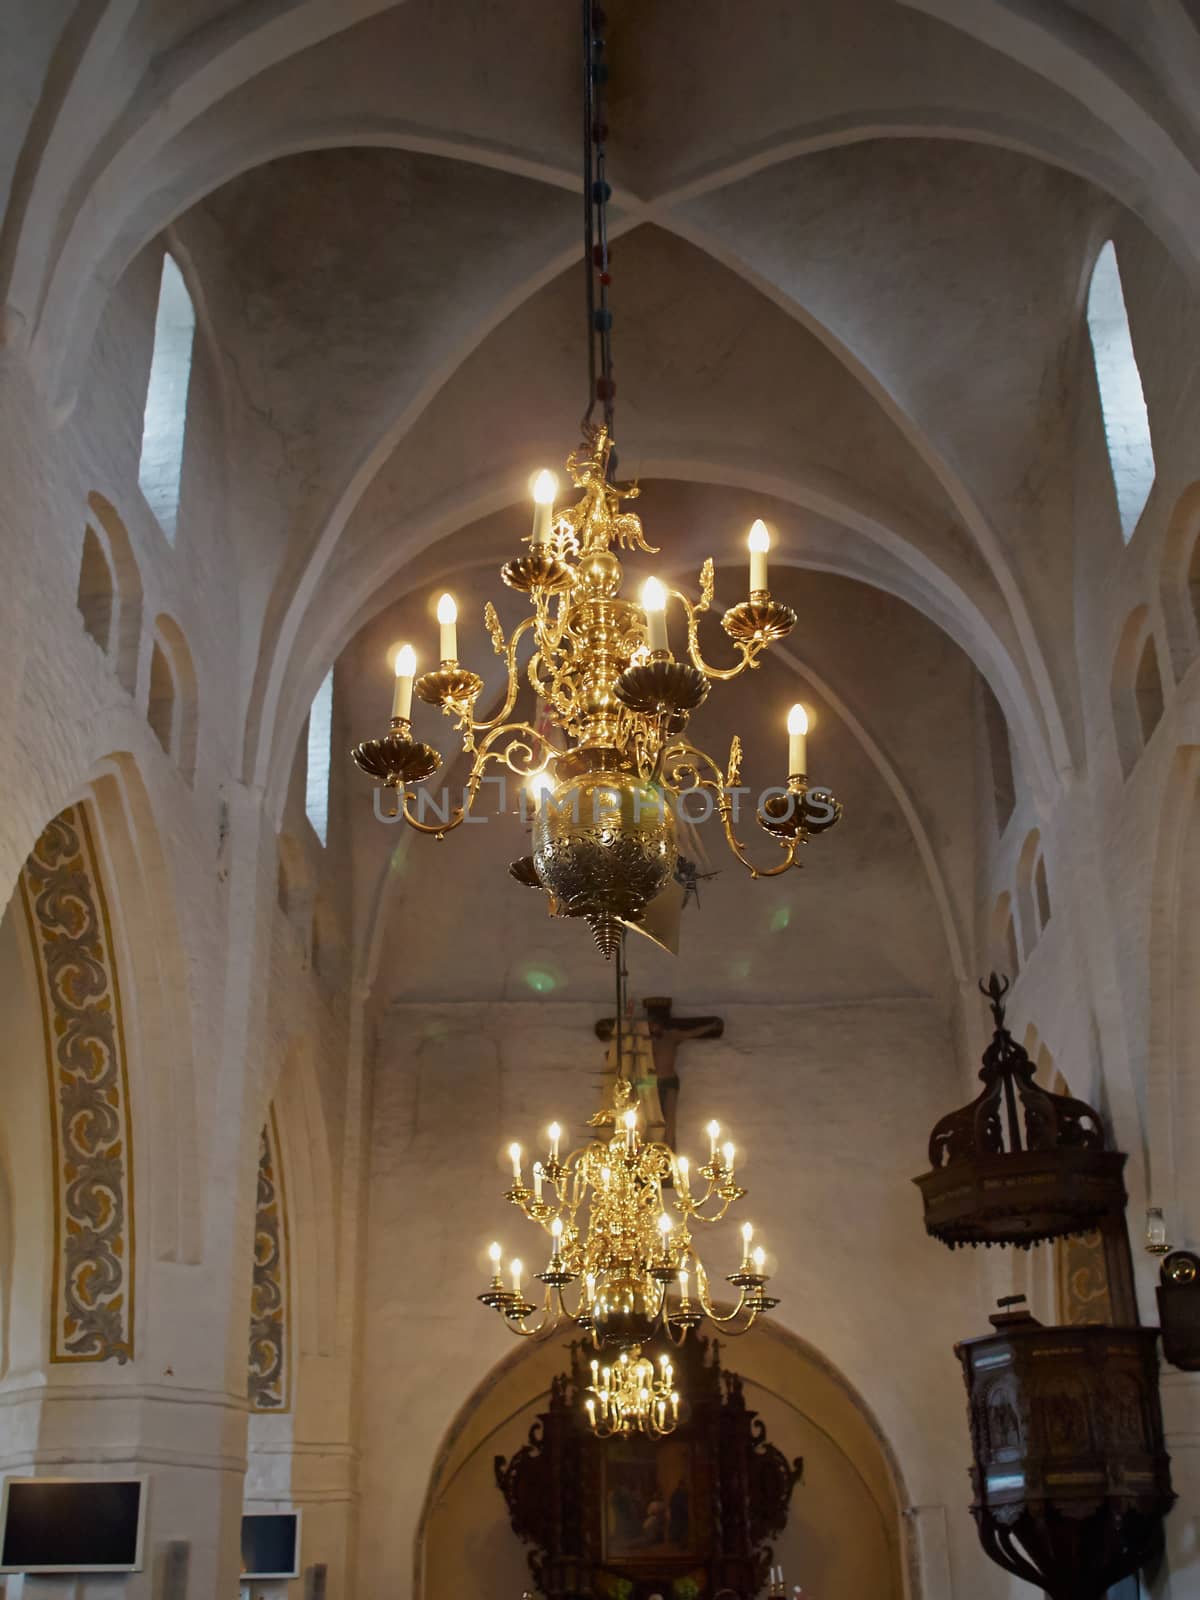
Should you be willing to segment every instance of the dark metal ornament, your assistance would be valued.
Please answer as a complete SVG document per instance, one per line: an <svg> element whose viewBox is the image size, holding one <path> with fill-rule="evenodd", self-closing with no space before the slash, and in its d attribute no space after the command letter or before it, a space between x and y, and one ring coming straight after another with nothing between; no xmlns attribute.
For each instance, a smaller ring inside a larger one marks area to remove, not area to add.
<svg viewBox="0 0 1200 1600"><path fill-rule="evenodd" d="M955 1346L966 1380L973 1458L973 1513L983 1548L994 1562L1058 1600L1100 1600L1111 1586L1139 1569L1155 1553L1162 1520L1174 1501L1159 1402L1156 1328L1094 1326L1044 1327L1025 1310L992 1315L993 1333Z"/></svg>
<svg viewBox="0 0 1200 1600"><path fill-rule="evenodd" d="M1162 1257L1157 1295L1165 1359L1180 1370L1191 1371L1200 1370L1200 1257L1189 1251L1175 1250Z"/></svg>
<svg viewBox="0 0 1200 1600"><path fill-rule="evenodd" d="M944 1117L935 1125L928 1144L931 1171L913 1180L922 1192L927 1233L952 1247L969 1244L1029 1246L1040 1241L1091 1230L1107 1216L1123 1213L1126 1197L1122 1175L1126 1154L1107 1149L1099 1114L1083 1101L1046 1091L1034 1082L1035 1066L1004 1026L1004 998L1010 985L994 973L981 991L990 999L996 1032L983 1057L982 1093L967 1106Z"/></svg>

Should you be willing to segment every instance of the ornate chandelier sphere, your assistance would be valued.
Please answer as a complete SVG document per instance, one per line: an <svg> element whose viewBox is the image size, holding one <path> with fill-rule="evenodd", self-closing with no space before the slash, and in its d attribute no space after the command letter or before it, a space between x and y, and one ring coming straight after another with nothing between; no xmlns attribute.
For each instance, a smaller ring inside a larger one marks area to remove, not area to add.
<svg viewBox="0 0 1200 1600"><path fill-rule="evenodd" d="M540 795L533 826L532 864L538 881L564 915L587 918L605 955L612 954L624 921L639 921L643 908L670 882L678 856L674 807L667 793L633 774L601 767L564 780Z"/></svg>
<svg viewBox="0 0 1200 1600"><path fill-rule="evenodd" d="M732 1333L742 1333L779 1301L766 1294L765 1255L749 1223L743 1224L740 1263L726 1279L739 1293L735 1305L722 1312L711 1299L708 1274L696 1247L693 1230L720 1222L746 1191L736 1182L734 1144L721 1141L719 1125L709 1123L710 1154L696 1175L702 1183L693 1191L690 1163L663 1144L641 1140L630 1080L621 1075L615 1082L613 1105L593 1120L607 1132L560 1160L561 1128L551 1125L547 1159L534 1163L526 1185L521 1146L511 1145L512 1182L505 1198L549 1237L549 1258L535 1278L545 1287L541 1310L524 1294L524 1265L517 1259L510 1266L511 1287L504 1284L499 1243L491 1245L492 1278L479 1300L502 1315L514 1333L535 1338L569 1321L587 1334L596 1350L634 1351L657 1331L679 1344L707 1318Z"/></svg>
<svg viewBox="0 0 1200 1600"><path fill-rule="evenodd" d="M679 1419L680 1396L674 1385L674 1370L668 1354L660 1355L658 1371L651 1360L635 1347L621 1352L611 1366L602 1366L596 1358L591 1361L592 1382L585 1391L584 1405L591 1429L599 1437L625 1436L639 1432L655 1438L664 1437L674 1431Z"/></svg>

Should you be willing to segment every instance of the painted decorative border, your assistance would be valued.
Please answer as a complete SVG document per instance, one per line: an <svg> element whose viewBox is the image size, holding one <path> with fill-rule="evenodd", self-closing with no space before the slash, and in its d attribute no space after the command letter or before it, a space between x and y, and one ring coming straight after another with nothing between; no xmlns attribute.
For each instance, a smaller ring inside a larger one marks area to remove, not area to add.
<svg viewBox="0 0 1200 1600"><path fill-rule="evenodd" d="M133 1355L135 1256L131 1110L120 996L108 909L85 807L64 809L45 829L23 867L20 885L38 976L46 1052L55 1171L50 1357L52 1363L128 1362Z"/></svg>
<svg viewBox="0 0 1200 1600"><path fill-rule="evenodd" d="M259 1412L286 1412L289 1407L288 1316L288 1236L285 1193L273 1105L262 1130L258 1165L249 1354L248 1394L251 1410Z"/></svg>

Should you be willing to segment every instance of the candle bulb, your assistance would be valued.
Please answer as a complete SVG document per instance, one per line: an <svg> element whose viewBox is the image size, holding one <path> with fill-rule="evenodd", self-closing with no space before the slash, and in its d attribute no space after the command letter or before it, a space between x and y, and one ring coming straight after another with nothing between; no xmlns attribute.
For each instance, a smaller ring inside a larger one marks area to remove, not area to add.
<svg viewBox="0 0 1200 1600"><path fill-rule="evenodd" d="M514 1259L511 1263L510 1267L513 1293L519 1296L521 1291L521 1280L523 1268L523 1264L520 1259Z"/></svg>
<svg viewBox="0 0 1200 1600"><path fill-rule="evenodd" d="M595 1295L596 1279L594 1274L587 1274L585 1281L588 1305L590 1306L594 1303Z"/></svg>
<svg viewBox="0 0 1200 1600"><path fill-rule="evenodd" d="M725 1167L728 1173L732 1174L734 1167L735 1147L731 1142L727 1142L722 1146L722 1151Z"/></svg>
<svg viewBox="0 0 1200 1600"><path fill-rule="evenodd" d="M396 652L394 660L395 682L392 718L411 721L413 685L416 668L415 652L410 644L404 644Z"/></svg>
<svg viewBox="0 0 1200 1600"><path fill-rule="evenodd" d="M542 1197L543 1170L540 1162L535 1162L532 1169L533 1176L535 1201L540 1202Z"/></svg>
<svg viewBox="0 0 1200 1600"><path fill-rule="evenodd" d="M760 519L753 523L748 538L748 545L750 553L750 580L749 587L751 596L767 592L768 588L767 565L767 553L770 547L770 535L765 523Z"/></svg>
<svg viewBox="0 0 1200 1600"><path fill-rule="evenodd" d="M788 754L788 777L805 775L807 771L807 756L806 743L809 723L807 713L803 705L797 704L790 709L787 721L787 729L789 737Z"/></svg>
<svg viewBox="0 0 1200 1600"><path fill-rule="evenodd" d="M710 1138L710 1159L715 1159L717 1152L720 1133L720 1126L718 1122L714 1120L708 1124L707 1131Z"/></svg>
<svg viewBox="0 0 1200 1600"><path fill-rule="evenodd" d="M690 1164L688 1158L682 1156L677 1158L676 1169L681 1197L688 1194Z"/></svg>
<svg viewBox="0 0 1200 1600"><path fill-rule="evenodd" d="M589 1424L594 1426L595 1422L595 1403L593 1399L588 1398L585 1403L589 1418Z"/></svg>
<svg viewBox="0 0 1200 1600"><path fill-rule="evenodd" d="M535 546L545 544L549 539L552 525L553 505L557 489L557 481L553 473L548 470L542 470L537 476L533 485L534 513L531 544Z"/></svg>
<svg viewBox="0 0 1200 1600"><path fill-rule="evenodd" d="M756 1246L753 1252L753 1261L756 1273L763 1275L765 1264L765 1250L760 1246Z"/></svg>
<svg viewBox="0 0 1200 1600"><path fill-rule="evenodd" d="M747 1222L742 1226L743 1248L743 1265L748 1267L750 1263L750 1253L751 1243L753 1236L753 1228L751 1223Z"/></svg>
<svg viewBox="0 0 1200 1600"><path fill-rule="evenodd" d="M457 607L453 596L444 592L437 604L437 617L440 627L440 659L443 663L450 662L457 662L458 654L456 622L457 622Z"/></svg>
<svg viewBox="0 0 1200 1600"><path fill-rule="evenodd" d="M641 600L646 619L646 645L650 652L669 651L665 608L667 601L666 591L656 578L651 577L644 583L641 593Z"/></svg>
<svg viewBox="0 0 1200 1600"><path fill-rule="evenodd" d="M671 1218L665 1213L659 1216L658 1227L660 1232L663 1256L665 1261L669 1252L669 1240L672 1229Z"/></svg>
<svg viewBox="0 0 1200 1600"><path fill-rule="evenodd" d="M682 1301L687 1302L689 1295L689 1271L686 1266L679 1269L679 1284Z"/></svg>
<svg viewBox="0 0 1200 1600"><path fill-rule="evenodd" d="M550 1143L550 1157L552 1162L557 1163L559 1159L561 1131L560 1125L555 1122L551 1124L548 1131Z"/></svg>
<svg viewBox="0 0 1200 1600"><path fill-rule="evenodd" d="M552 1260L557 1261L560 1253L563 1224L561 1218L556 1216L553 1220L551 1227L552 1239Z"/></svg>
<svg viewBox="0 0 1200 1600"><path fill-rule="evenodd" d="M521 1182L521 1146L515 1142L509 1146L509 1153L512 1164L512 1173L515 1184L519 1186Z"/></svg>
<svg viewBox="0 0 1200 1600"><path fill-rule="evenodd" d="M627 1146L630 1152L634 1151L636 1140L636 1126L637 1118L635 1109L631 1108L624 1113L623 1119L626 1132L626 1138Z"/></svg>
<svg viewBox="0 0 1200 1600"><path fill-rule="evenodd" d="M494 1277L498 1280L500 1275L501 1247L497 1241L489 1245L488 1252L491 1262Z"/></svg>

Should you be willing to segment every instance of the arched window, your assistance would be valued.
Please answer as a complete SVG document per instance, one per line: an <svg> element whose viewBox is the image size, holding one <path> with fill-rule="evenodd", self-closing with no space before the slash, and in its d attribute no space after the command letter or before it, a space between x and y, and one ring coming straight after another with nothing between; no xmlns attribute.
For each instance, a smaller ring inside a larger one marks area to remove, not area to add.
<svg viewBox="0 0 1200 1600"><path fill-rule="evenodd" d="M305 806L307 816L323 846L327 843L329 802L333 693L333 669L329 670L312 703L308 724Z"/></svg>
<svg viewBox="0 0 1200 1600"><path fill-rule="evenodd" d="M77 600L87 631L108 655L120 683L132 695L136 690L141 637L143 595L140 576L128 534L114 507L98 493L88 495L89 520L85 527Z"/></svg>
<svg viewBox="0 0 1200 1600"><path fill-rule="evenodd" d="M1143 745L1147 743L1161 719L1164 705L1162 684L1153 635L1148 634L1143 644L1138 663L1135 681L1135 696Z"/></svg>
<svg viewBox="0 0 1200 1600"><path fill-rule="evenodd" d="M1039 832L1035 829L1027 836L1017 866L1017 903L1020 925L1021 947L1027 961L1049 919L1049 899L1045 865Z"/></svg>
<svg viewBox="0 0 1200 1600"><path fill-rule="evenodd" d="M181 273L170 253L164 253L151 364L144 415L139 474L139 486L170 542L174 543L180 499L188 395L195 327L195 309Z"/></svg>
<svg viewBox="0 0 1200 1600"><path fill-rule="evenodd" d="M1155 642L1147 606L1136 607L1127 620L1121 635L1114 661L1111 691L1114 722L1122 768L1125 776L1129 775L1162 717L1164 706L1164 694Z"/></svg>
<svg viewBox="0 0 1200 1600"><path fill-rule="evenodd" d="M1034 897L1040 931L1043 931L1050 920L1051 908L1044 857L1039 854L1034 875Z"/></svg>
<svg viewBox="0 0 1200 1600"><path fill-rule="evenodd" d="M104 653L109 651L113 616L115 581L105 550L95 530L89 524L85 529L77 598L77 604L87 632Z"/></svg>
<svg viewBox="0 0 1200 1600"><path fill-rule="evenodd" d="M1013 913L1012 898L1006 891L999 898L994 909L992 920L991 940L994 963L1010 980L1015 980L1020 970L1020 962Z"/></svg>
<svg viewBox="0 0 1200 1600"><path fill-rule="evenodd" d="M152 648L147 718L165 753L172 756L175 747L176 687L167 654L159 640L155 639Z"/></svg>
<svg viewBox="0 0 1200 1600"><path fill-rule="evenodd" d="M185 779L190 783L195 773L198 725L197 683L189 649L181 629L170 616L163 614L157 618L152 649L147 718L165 752L172 757Z"/></svg>
<svg viewBox="0 0 1200 1600"><path fill-rule="evenodd" d="M987 682L981 680L984 724L991 775L994 806L998 833L1003 834L1015 806L1015 787L1008 727L1004 712Z"/></svg>
<svg viewBox="0 0 1200 1600"><path fill-rule="evenodd" d="M1104 245L1095 263L1088 297L1087 314L1109 458L1124 540L1130 540L1149 496L1156 475L1149 421L1140 374L1135 356L1115 250L1111 240Z"/></svg>

